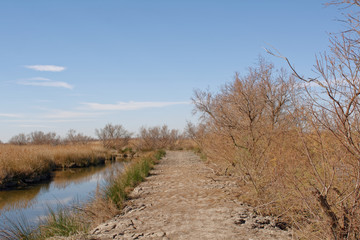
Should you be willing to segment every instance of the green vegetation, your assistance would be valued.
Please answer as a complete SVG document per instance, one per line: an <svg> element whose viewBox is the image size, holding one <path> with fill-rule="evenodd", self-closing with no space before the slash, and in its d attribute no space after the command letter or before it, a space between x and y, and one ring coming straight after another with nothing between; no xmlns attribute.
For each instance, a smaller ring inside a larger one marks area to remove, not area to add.
<svg viewBox="0 0 360 240"><path fill-rule="evenodd" d="M105 196L114 204L119 208L122 208L124 202L127 198L129 192L141 182L142 182L149 173L156 161L162 158L167 153L163 150L158 150L151 156L145 157L139 160L134 162L129 166L126 169L124 173L117 176L111 180L111 184L108 185L105 190Z"/></svg>
<svg viewBox="0 0 360 240"><path fill-rule="evenodd" d="M36 237L36 239L44 239L55 236L69 236L75 234L79 232L88 230L90 224L84 221L80 221L79 217L82 215L74 207L70 209L60 207L55 211L49 208L49 214L44 221L39 229L39 233Z"/></svg>
<svg viewBox="0 0 360 240"><path fill-rule="evenodd" d="M140 160L136 161L128 167L124 173L111 180L112 184L108 185L105 190L105 194L108 199L119 208L122 208L124 202L128 197L129 192L141 182L142 182L149 173L153 166L155 160L159 159L164 155L164 151L157 151L153 157L145 157Z"/></svg>
<svg viewBox="0 0 360 240"><path fill-rule="evenodd" d="M0 231L0 238L6 240L12 240L16 239L27 240L34 240L38 239L38 234L27 220L24 215L20 215L20 218L16 220L11 220L13 219L6 218L7 222L5 227L1 230Z"/></svg>

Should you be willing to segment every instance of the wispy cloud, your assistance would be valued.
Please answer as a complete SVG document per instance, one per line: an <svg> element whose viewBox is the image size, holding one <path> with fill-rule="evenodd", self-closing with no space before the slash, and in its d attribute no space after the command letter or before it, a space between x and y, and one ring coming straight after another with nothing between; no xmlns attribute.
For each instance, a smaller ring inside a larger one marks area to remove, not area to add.
<svg viewBox="0 0 360 240"><path fill-rule="evenodd" d="M16 125L17 127L24 128L53 128L50 126L46 125L30 124L19 124L21 125Z"/></svg>
<svg viewBox="0 0 360 240"><path fill-rule="evenodd" d="M60 111L55 111L52 113L47 114L43 116L44 118L51 119L64 119L81 118L85 118L94 117L100 114L98 113L90 112L92 113L87 112L69 111L64 111L58 110Z"/></svg>
<svg viewBox="0 0 360 240"><path fill-rule="evenodd" d="M0 113L0 117L15 118L19 118L23 116L19 114L4 113Z"/></svg>
<svg viewBox="0 0 360 240"><path fill-rule="evenodd" d="M38 71L42 71L59 72L64 71L66 68L62 66L50 65L26 65L25 67L29 69L32 69Z"/></svg>
<svg viewBox="0 0 360 240"><path fill-rule="evenodd" d="M70 89L72 89L75 87L68 83L60 81L54 81L50 79L46 78L38 77L33 77L35 78L30 78L21 80L17 82L18 84L23 85L39 86L48 87L58 87Z"/></svg>
<svg viewBox="0 0 360 240"><path fill-rule="evenodd" d="M135 110L147 108L158 108L176 105L191 104L188 102L137 102L131 101L129 102L119 102L115 104L105 104L89 102L81 103L84 105L93 110Z"/></svg>

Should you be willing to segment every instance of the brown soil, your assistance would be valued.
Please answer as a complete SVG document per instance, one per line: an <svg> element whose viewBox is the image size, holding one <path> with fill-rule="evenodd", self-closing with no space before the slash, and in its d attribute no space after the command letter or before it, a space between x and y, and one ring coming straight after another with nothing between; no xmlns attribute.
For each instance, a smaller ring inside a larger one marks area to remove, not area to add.
<svg viewBox="0 0 360 240"><path fill-rule="evenodd" d="M291 239L291 230L284 231L279 229L273 219L257 215L252 208L241 203L237 200L238 190L235 179L228 177L215 175L212 170L195 155L191 152L177 151L169 151L151 173L147 180L135 188L122 214L92 230L90 235L82 238L87 239L248 239Z"/></svg>

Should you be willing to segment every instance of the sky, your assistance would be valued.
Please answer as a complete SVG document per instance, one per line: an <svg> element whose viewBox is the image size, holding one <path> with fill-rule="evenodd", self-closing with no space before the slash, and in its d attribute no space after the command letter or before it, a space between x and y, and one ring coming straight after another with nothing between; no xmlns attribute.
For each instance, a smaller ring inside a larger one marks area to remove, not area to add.
<svg viewBox="0 0 360 240"><path fill-rule="evenodd" d="M328 33L337 32L343 27L338 20L341 16L337 7L324 7L326 1L316 0L223 0L50 0L0 0L0 140L6 143L13 135L35 131L56 132L63 137L70 128L90 136L95 136L95 129L104 127L106 123L120 124L135 134L141 126L149 127L167 124L170 128L183 129L187 121L197 122L197 117L192 114L191 98L195 89L210 89L215 91L224 84L233 80L235 72L246 74L247 68L254 65L261 54L278 67L287 67L283 61L266 53L264 47L274 47L290 59L298 71L306 76L311 75L316 55L329 47Z"/></svg>

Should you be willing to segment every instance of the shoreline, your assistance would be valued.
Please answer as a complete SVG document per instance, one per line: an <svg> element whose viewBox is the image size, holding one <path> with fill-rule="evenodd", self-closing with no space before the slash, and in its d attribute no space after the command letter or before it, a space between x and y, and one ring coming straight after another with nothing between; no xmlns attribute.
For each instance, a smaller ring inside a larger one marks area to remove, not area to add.
<svg viewBox="0 0 360 240"><path fill-rule="evenodd" d="M108 158L104 157L99 157L95 159L91 158L85 160L83 159L77 159L79 160L74 159L65 165L55 165L48 169L44 172L37 172L35 171L31 173L27 174L19 174L13 177L7 177L0 181L0 191L5 191L18 189L25 188L29 186L38 184L45 181L49 181L52 179L54 172L64 169L83 168L87 168L93 166L97 166L104 165L108 161L119 161L119 159L115 159L115 155Z"/></svg>

